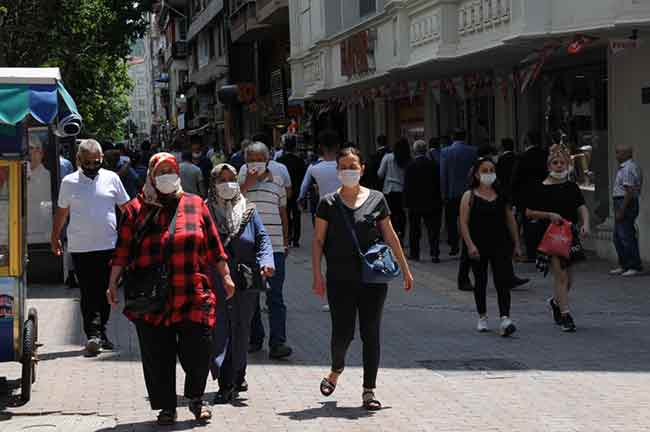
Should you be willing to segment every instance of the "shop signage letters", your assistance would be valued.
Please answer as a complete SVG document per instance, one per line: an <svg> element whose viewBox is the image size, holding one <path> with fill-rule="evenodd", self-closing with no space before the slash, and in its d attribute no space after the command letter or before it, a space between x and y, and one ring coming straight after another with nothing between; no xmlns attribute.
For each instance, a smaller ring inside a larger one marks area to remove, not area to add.
<svg viewBox="0 0 650 432"><path fill-rule="evenodd" d="M370 32L366 30L351 36L341 42L341 72L343 76L350 77L369 72L374 68L372 59L374 56L374 48L370 42Z"/></svg>

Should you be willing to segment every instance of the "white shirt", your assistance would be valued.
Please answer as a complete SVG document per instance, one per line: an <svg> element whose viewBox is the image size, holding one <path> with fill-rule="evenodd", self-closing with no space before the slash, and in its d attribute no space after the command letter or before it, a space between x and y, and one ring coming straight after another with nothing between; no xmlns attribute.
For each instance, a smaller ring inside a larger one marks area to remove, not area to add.
<svg viewBox="0 0 650 432"><path fill-rule="evenodd" d="M59 208L68 208L70 212L70 222L68 226L67 233L70 252L75 253L110 250L115 248L117 237L117 222L115 208L124 204L129 201L129 197L118 175L105 169L100 169L94 180L87 177L79 170L65 177L62 182L58 202Z"/></svg>
<svg viewBox="0 0 650 432"><path fill-rule="evenodd" d="M633 197L638 197L640 196L643 184L643 174L637 163L633 159L629 159L620 165L616 175L613 190L613 198L623 198L625 195L628 188L631 192Z"/></svg>
<svg viewBox="0 0 650 432"><path fill-rule="evenodd" d="M267 168L274 177L279 177L279 182L286 188L292 188L291 179L287 167L283 164L280 163L273 160L269 160ZM245 164L240 168L238 181L242 184L245 180L247 175L247 165Z"/></svg>
<svg viewBox="0 0 650 432"><path fill-rule="evenodd" d="M287 206L287 196L285 187L282 184L282 179L274 176L272 180L263 181L259 182L248 190L245 194L247 201L255 204L258 213L267 232L271 239L274 253L284 253L284 235L282 221L280 214L280 208Z"/></svg>
<svg viewBox="0 0 650 432"><path fill-rule="evenodd" d="M386 194L393 192L403 192L405 174L404 169L400 168L397 164L394 153L389 153L384 156L378 171L378 176L384 179L383 193Z"/></svg>
<svg viewBox="0 0 650 432"><path fill-rule="evenodd" d="M308 191L312 179L315 181L318 187L319 196L323 197L328 194L335 192L341 187L341 183L338 177L336 161L321 161L317 163L310 165L307 170L301 186L299 199L304 199L306 194Z"/></svg>

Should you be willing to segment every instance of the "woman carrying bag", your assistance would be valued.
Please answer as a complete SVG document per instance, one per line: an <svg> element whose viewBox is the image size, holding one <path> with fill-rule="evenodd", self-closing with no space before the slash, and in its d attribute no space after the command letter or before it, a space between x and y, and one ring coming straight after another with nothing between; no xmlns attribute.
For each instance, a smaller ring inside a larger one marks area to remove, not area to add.
<svg viewBox="0 0 650 432"><path fill-rule="evenodd" d="M358 185L365 167L359 152L356 148L347 148L340 151L337 158L338 175L343 185L338 191L322 198L318 207L312 251L313 289L317 295L323 297L327 294L332 322L331 354L332 365L330 374L321 381L320 390L323 395L329 396L334 392L340 375L344 370L346 352L354 336L357 313L363 347L363 364L364 372L362 398L363 406L368 410L381 410L381 403L374 397L380 357L380 323L389 280L399 275L399 269L393 257L392 251L402 272L405 290L410 291L413 286L413 279L401 246L390 220L390 211L382 193ZM327 280L321 273L321 263L324 252L327 263ZM381 243L382 238L387 245Z"/></svg>
<svg viewBox="0 0 650 432"><path fill-rule="evenodd" d="M213 377L219 381L219 390L215 396L214 404L224 404L232 402L239 392L248 390L245 375L252 318L259 300L259 294L266 286L266 279L274 274L274 259L271 241L253 204L248 203L240 190L235 168L227 164L219 164L211 172L209 195L207 202L230 260L231 274L236 286L235 294L228 300L219 298L219 310L224 318L215 329L215 355L211 365ZM220 283L217 279L218 293L224 293Z"/></svg>
<svg viewBox="0 0 650 432"><path fill-rule="evenodd" d="M145 380L152 410L160 410L157 421L161 425L172 425L176 420L176 357L178 357L186 375L184 396L189 400L189 409L198 421L208 421L211 417L211 411L202 401L208 375L212 349L212 330L216 322L216 298L214 286L208 275L210 267L216 268L230 297L234 292L234 285L230 276L225 253L209 210L200 197L184 193L180 185L179 168L174 156L168 153L158 153L151 158L143 193L126 205L120 227L107 296L113 307L119 303L117 290L120 279L125 292L125 314L136 326L140 347Z"/></svg>
<svg viewBox="0 0 650 432"><path fill-rule="evenodd" d="M580 243L580 237L586 237L590 231L589 212L587 208L581 191L577 184L569 180L571 157L565 146L561 145L555 145L551 149L548 161L549 175L530 197L526 210L526 216L532 219L544 221L546 225L571 223L573 245L568 257L550 256L538 254L537 267L546 274L550 268L554 278L554 295L548 300L555 323L559 325L564 332L575 332L576 326L569 309L569 293L573 284L573 264L584 257Z"/></svg>

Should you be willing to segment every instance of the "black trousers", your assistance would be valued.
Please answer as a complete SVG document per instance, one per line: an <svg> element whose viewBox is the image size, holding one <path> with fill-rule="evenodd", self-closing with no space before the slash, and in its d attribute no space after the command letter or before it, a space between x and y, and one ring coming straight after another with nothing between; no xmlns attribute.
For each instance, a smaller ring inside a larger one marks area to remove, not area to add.
<svg viewBox="0 0 650 432"><path fill-rule="evenodd" d="M459 288L464 285L471 283L469 275L471 267L472 268L467 248L463 240L462 244L459 265L458 275L457 279Z"/></svg>
<svg viewBox="0 0 650 432"><path fill-rule="evenodd" d="M205 390L209 369L212 351L212 331L210 327L191 322L181 323L170 326L153 326L144 322L137 322L136 326L140 347L144 376L152 410L173 409L177 407L176 382L176 357L178 357L185 374L184 396L189 399L201 398Z"/></svg>
<svg viewBox="0 0 650 432"><path fill-rule="evenodd" d="M297 200L290 200L287 204L288 224L289 236L289 240L290 244L295 244L299 243L301 235L301 218L302 214L297 202Z"/></svg>
<svg viewBox="0 0 650 432"><path fill-rule="evenodd" d="M535 260L537 257L537 249L544 235L544 224L527 218L524 215L523 220L523 231L526 248L526 255L529 260Z"/></svg>
<svg viewBox="0 0 650 432"><path fill-rule="evenodd" d="M380 330L382 314L387 292L387 285L364 285L360 282L338 281L328 278L327 285L328 300L332 322L331 351L332 371L341 372L345 366L345 357L350 344L354 338L357 313L359 317L359 326L363 349L363 365L364 373L363 384L364 388L375 389L380 359Z"/></svg>
<svg viewBox="0 0 650 432"><path fill-rule="evenodd" d="M474 293L477 311L481 315L486 314L487 310L486 302L488 277L488 265L491 266L494 283L497 291L499 310L500 316L510 316L512 277L512 257L496 255L498 256L481 256L481 260L470 260L475 278Z"/></svg>
<svg viewBox="0 0 650 432"><path fill-rule="evenodd" d="M430 253L432 258L439 257L439 242L442 214L441 209L429 210L424 210L410 209L408 213L409 217L409 238L410 252L412 257L419 258L420 254L421 224L423 220L427 231L430 248Z"/></svg>
<svg viewBox="0 0 650 432"><path fill-rule="evenodd" d="M445 209L445 221L447 229L448 241L449 246L453 249L458 249L460 237L458 223L461 199L462 197L448 199Z"/></svg>
<svg viewBox="0 0 650 432"><path fill-rule="evenodd" d="M244 382L247 363L247 355L251 330L251 324L253 315L259 303L259 292L253 291L237 291L234 297L226 302L226 321L222 324L226 326L227 336L227 346L225 358L219 372L218 382L221 389L227 389Z"/></svg>
<svg viewBox="0 0 650 432"><path fill-rule="evenodd" d="M110 306L106 297L110 275L110 261L113 256L114 250L107 250L82 253L71 253L76 273L80 288L81 297L80 302L83 320L84 331L87 338L100 337L105 336L106 327L110 314Z"/></svg>
<svg viewBox="0 0 650 432"><path fill-rule="evenodd" d="M391 221L398 236L400 240L403 240L405 234L406 222L406 213L404 207L403 192L392 192L388 194L387 193L386 197L391 213Z"/></svg>

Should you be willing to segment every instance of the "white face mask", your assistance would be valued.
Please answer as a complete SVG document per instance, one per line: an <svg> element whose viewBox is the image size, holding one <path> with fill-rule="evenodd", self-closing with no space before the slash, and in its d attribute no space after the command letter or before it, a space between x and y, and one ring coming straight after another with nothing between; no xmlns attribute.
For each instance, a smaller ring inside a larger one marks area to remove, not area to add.
<svg viewBox="0 0 650 432"><path fill-rule="evenodd" d="M569 172L568 170L564 170L566 171L559 172L555 172L551 171L549 174L551 177L557 180L564 180L568 178Z"/></svg>
<svg viewBox="0 0 650 432"><path fill-rule="evenodd" d="M227 182L221 183L216 185L216 189L218 194L222 199L227 200L231 200L240 194L240 185L236 182Z"/></svg>
<svg viewBox="0 0 650 432"><path fill-rule="evenodd" d="M155 179L155 184L156 188L160 193L165 194L169 194L173 193L177 191L180 185L180 179L177 174L173 173L174 174L168 174L157 176Z"/></svg>
<svg viewBox="0 0 650 432"><path fill-rule="evenodd" d="M200 159L202 155L202 153L200 152L195 152L191 154L194 159Z"/></svg>
<svg viewBox="0 0 650 432"><path fill-rule="evenodd" d="M361 177L361 170L339 170L338 173L338 178L344 186L349 187L354 187L358 185L360 181Z"/></svg>
<svg viewBox="0 0 650 432"><path fill-rule="evenodd" d="M497 179L497 177L495 173L491 173L487 174L481 174L480 177L480 182L486 186L490 186L494 184Z"/></svg>
<svg viewBox="0 0 650 432"><path fill-rule="evenodd" d="M255 170L258 175L264 174L266 170L266 162L251 162L246 165L248 165L248 169L253 170Z"/></svg>

